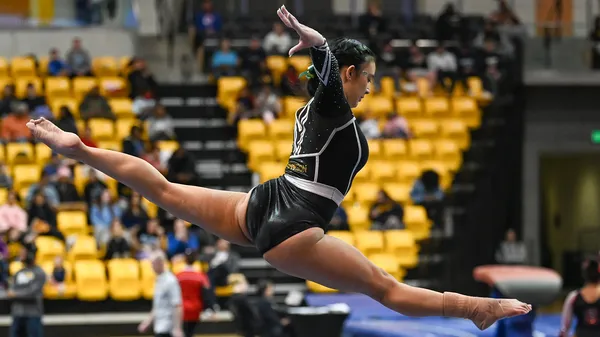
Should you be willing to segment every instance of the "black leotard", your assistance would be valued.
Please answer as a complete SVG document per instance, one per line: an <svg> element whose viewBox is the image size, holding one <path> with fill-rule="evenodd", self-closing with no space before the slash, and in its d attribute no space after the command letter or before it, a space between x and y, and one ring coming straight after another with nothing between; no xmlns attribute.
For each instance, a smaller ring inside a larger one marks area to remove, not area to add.
<svg viewBox="0 0 600 337"><path fill-rule="evenodd" d="M247 227L256 246L263 253L292 236L310 227L326 227L351 186L353 178L366 163L368 158L368 147L366 139L360 129L345 97L337 61L326 45L310 48L311 59L321 82L313 99L296 112L293 149L285 171L285 175L260 185L251 192L247 216Z"/></svg>
<svg viewBox="0 0 600 337"><path fill-rule="evenodd" d="M577 318L577 324L575 328L575 335L578 337L595 337L600 336L600 300L590 303L586 302L579 291L573 291L568 296L565 302L565 307L563 310L563 320L561 330L567 332L573 315Z"/></svg>

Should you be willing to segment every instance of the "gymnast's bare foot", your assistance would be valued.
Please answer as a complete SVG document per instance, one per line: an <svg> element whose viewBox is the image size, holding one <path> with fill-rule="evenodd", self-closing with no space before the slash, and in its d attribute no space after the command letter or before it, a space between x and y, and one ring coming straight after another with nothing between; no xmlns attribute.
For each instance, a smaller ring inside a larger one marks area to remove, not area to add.
<svg viewBox="0 0 600 337"><path fill-rule="evenodd" d="M67 157L77 159L76 157L82 152L84 145L76 134L63 131L51 122L43 118L31 120L27 123L27 126L31 131L34 137L45 144L56 152Z"/></svg>
<svg viewBox="0 0 600 337"><path fill-rule="evenodd" d="M469 316L471 320L480 330L484 330L500 319L522 315L529 313L532 310L531 305L523 303L514 299L503 299L481 298L472 298L477 302L473 303L471 314Z"/></svg>

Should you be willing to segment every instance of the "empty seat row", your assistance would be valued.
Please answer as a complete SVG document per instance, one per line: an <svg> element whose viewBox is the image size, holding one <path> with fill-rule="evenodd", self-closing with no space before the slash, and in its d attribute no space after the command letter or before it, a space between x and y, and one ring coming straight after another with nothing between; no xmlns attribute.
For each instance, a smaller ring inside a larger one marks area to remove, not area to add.
<svg viewBox="0 0 600 337"><path fill-rule="evenodd" d="M98 87L101 95L109 97L125 97L129 94L128 84L126 80L120 77L103 77L99 78L91 77L77 77L72 80L66 77L51 77L44 79L37 77L23 77L13 78L0 76L0 89L3 89L6 85L15 84L17 98L25 98L27 86L31 84L35 87L38 94L46 96L50 100L57 98L68 98L73 97L79 101L94 87Z"/></svg>
<svg viewBox="0 0 600 337"><path fill-rule="evenodd" d="M28 57L16 57L9 60L5 58L0 57L0 76L11 76L15 77L26 76L43 76L47 75L48 69L48 65L50 61L48 56L39 57L37 67L32 59ZM120 74L127 74L129 67L128 65L131 59L130 57L124 57L118 58L107 56L97 57L92 59L92 71L95 76L116 76Z"/></svg>

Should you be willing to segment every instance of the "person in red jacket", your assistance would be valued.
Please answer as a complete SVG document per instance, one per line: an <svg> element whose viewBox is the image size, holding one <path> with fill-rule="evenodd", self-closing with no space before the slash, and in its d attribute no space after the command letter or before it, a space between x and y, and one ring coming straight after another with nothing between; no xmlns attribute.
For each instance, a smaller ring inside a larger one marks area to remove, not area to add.
<svg viewBox="0 0 600 337"><path fill-rule="evenodd" d="M183 307L183 328L185 337L193 337L195 328L199 321L200 315L205 309L212 310L214 306L214 294L212 294L210 284L206 274L194 267L195 262L197 261L195 252L191 250L186 250L185 254L186 264L185 268L180 272L176 276L180 285L182 295Z"/></svg>

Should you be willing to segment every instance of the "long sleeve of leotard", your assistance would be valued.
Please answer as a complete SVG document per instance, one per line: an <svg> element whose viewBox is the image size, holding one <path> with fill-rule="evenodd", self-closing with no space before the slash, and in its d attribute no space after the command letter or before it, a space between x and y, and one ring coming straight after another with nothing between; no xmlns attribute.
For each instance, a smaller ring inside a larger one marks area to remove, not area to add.
<svg viewBox="0 0 600 337"><path fill-rule="evenodd" d="M564 303L562 312L561 317L561 322L560 337L566 337L566 335L569 331L571 327L572 318L573 314L573 305L578 293L577 291L571 291L567 297Z"/></svg>
<svg viewBox="0 0 600 337"><path fill-rule="evenodd" d="M351 110L344 95L343 87L340 75L338 62L332 52L331 52L327 43L322 46L310 48L310 55L318 78L320 82L319 86L314 97L313 106L318 114L329 117L337 117L347 113Z"/></svg>

